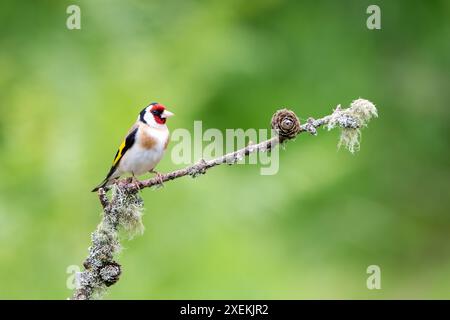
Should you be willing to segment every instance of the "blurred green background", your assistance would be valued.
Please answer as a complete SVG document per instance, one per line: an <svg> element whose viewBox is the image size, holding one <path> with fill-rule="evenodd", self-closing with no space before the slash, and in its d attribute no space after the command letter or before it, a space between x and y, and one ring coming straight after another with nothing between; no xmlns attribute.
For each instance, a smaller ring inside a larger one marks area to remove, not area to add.
<svg viewBox="0 0 450 320"><path fill-rule="evenodd" d="M164 189L142 191L146 206L144 235L125 242L120 259L124 274L106 297L110 299L237 298L303 299L308 298L450 298L449 136L450 1L293 1L271 0L249 1L17 1L7 0L0 5L0 298L64 299L72 294L66 286L69 265L80 265L87 254L91 234L100 219L101 207L95 194L88 192L106 175L118 145L139 112L148 102L159 101L176 113L168 128L193 128L193 120L203 120L203 128L268 128L271 114L282 105L292 108L302 119L326 115L339 103L346 105L360 96L375 102L381 115L364 131L360 152L355 155L337 149L338 133L320 130L317 137L302 135L280 152L280 173L261 177L258 166L218 167L199 179L184 178L166 184ZM66 7L72 3L81 6L81 30L66 29ZM381 6L381 30L366 29L366 9L371 3ZM367 290L368 265L380 265L382 290ZM179 167L166 156L158 168L162 173Z"/></svg>

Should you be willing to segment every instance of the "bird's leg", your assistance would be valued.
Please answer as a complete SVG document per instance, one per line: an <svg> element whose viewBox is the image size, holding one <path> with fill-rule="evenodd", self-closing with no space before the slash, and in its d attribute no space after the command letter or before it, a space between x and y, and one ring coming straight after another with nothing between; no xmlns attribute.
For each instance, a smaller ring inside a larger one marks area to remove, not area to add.
<svg viewBox="0 0 450 320"><path fill-rule="evenodd" d="M114 178L111 184L111 185L114 184L117 186L119 185L119 177L115 178Z"/></svg>
<svg viewBox="0 0 450 320"><path fill-rule="evenodd" d="M134 184L134 185L137 190L140 190L139 181L136 177L133 171L132 173L131 171L132 175L130 178L130 183Z"/></svg>
<svg viewBox="0 0 450 320"><path fill-rule="evenodd" d="M157 187L162 187L164 186L163 181L163 175L153 169L148 172L155 174L156 175L155 178L157 179L158 183Z"/></svg>

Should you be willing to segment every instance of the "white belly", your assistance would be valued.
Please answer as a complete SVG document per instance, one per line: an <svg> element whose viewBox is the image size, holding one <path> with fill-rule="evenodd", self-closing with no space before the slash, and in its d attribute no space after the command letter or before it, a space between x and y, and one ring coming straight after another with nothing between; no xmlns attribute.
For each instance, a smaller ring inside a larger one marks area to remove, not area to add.
<svg viewBox="0 0 450 320"><path fill-rule="evenodd" d="M141 147L136 146L130 149L124 156L119 167L120 174L127 173L131 173L137 176L144 174L155 168L162 158L164 154L164 150L156 149L157 148L150 150L141 148Z"/></svg>

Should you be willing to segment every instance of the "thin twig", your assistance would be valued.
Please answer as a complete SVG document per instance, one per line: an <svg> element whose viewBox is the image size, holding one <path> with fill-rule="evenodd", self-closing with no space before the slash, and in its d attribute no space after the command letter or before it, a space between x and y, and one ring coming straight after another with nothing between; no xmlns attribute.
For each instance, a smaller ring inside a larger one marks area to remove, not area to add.
<svg viewBox="0 0 450 320"><path fill-rule="evenodd" d="M195 176L203 174L209 169L222 164L233 164L252 153L269 151L281 142L277 136L256 144L251 144L243 148L214 159L208 160L201 159L193 165L167 173L159 175L161 176L139 181L138 183L130 182L126 179L119 181L121 187L131 192L134 192L148 187L157 186L164 182L170 181L185 176ZM308 132L315 136L317 133L316 129L327 124L331 116L327 116L316 120L309 118L307 123L301 125L298 134Z"/></svg>

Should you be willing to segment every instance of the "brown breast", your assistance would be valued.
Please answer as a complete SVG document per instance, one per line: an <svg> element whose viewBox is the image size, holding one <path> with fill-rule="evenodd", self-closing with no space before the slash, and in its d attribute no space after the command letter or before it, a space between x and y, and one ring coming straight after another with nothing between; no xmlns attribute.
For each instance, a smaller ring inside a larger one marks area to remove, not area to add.
<svg viewBox="0 0 450 320"><path fill-rule="evenodd" d="M140 136L139 138L141 146L146 149L151 149L155 146L157 142L155 138L145 133L145 130L140 130Z"/></svg>

